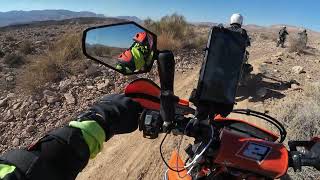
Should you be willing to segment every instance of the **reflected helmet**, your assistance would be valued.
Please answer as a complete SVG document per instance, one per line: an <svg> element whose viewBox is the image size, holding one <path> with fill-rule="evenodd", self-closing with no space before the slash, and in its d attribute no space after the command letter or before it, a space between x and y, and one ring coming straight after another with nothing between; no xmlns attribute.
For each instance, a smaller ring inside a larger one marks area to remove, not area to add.
<svg viewBox="0 0 320 180"><path fill-rule="evenodd" d="M146 32L139 32L134 36L133 40L138 43L142 45L146 45L150 50L152 50L154 45L153 43L153 39L152 35Z"/></svg>
<svg viewBox="0 0 320 180"><path fill-rule="evenodd" d="M118 58L119 59L125 62L130 62L132 59L132 54L130 49L127 49L127 50L119 55Z"/></svg>

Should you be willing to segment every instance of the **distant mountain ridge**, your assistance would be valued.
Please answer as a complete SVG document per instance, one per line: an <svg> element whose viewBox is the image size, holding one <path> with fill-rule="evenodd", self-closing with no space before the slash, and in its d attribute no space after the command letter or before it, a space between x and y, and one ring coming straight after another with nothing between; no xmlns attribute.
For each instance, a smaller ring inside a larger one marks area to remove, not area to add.
<svg viewBox="0 0 320 180"><path fill-rule="evenodd" d="M84 11L77 12L66 10L34 10L30 11L16 11L0 12L0 26L6 26L16 24L20 24L38 21L59 20L69 19L73 18L84 17L106 17L102 14L97 14L92 12Z"/></svg>
<svg viewBox="0 0 320 180"><path fill-rule="evenodd" d="M99 14L87 11L82 11L78 12L67 10L33 10L31 11L16 11L0 12L0 27L19 24L27 24L32 22L47 21L57 21L61 20L78 18L87 17L102 18L106 18L106 16L102 14ZM116 18L123 19L140 23L144 21L135 16L117 16L115 17L107 17L110 18Z"/></svg>

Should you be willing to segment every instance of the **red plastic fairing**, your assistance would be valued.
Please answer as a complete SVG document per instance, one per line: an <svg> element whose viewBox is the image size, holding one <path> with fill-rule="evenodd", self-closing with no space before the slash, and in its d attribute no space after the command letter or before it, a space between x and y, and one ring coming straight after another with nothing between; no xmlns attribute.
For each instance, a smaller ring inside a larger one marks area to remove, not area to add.
<svg viewBox="0 0 320 180"><path fill-rule="evenodd" d="M141 78L133 81L127 85L124 92L126 96L133 98L133 99L141 104L143 108L155 110L159 110L160 108L160 98L159 100L160 92L160 87L152 81L148 79Z"/></svg>
<svg viewBox="0 0 320 180"><path fill-rule="evenodd" d="M151 96L158 97L159 99L160 93L160 87L152 81L148 79L141 78L133 81L127 85L125 89L125 93L126 95L135 94L146 94Z"/></svg>
<svg viewBox="0 0 320 180"><path fill-rule="evenodd" d="M228 130L224 130L221 134L221 143L220 148L216 157L214 161L215 163L223 165L227 167L231 167L247 171L249 171L272 178L276 178L280 177L285 174L288 168L288 152L286 148L281 144L254 138L245 138Z"/></svg>
<svg viewBox="0 0 320 180"><path fill-rule="evenodd" d="M249 122L243 120L230 118L225 118L219 115L217 115L214 119L215 121L220 122L231 121L245 123L256 128L257 128L267 134L271 137L272 137L273 141L276 141L279 137L279 136L270 131L257 126Z"/></svg>
<svg viewBox="0 0 320 180"><path fill-rule="evenodd" d="M184 164L182 160L177 152L178 151L173 151L172 156L171 154L171 159L169 161L169 166L173 169L182 170L184 166ZM192 180L192 177L187 174L187 170L181 171L183 172L175 172L169 169L168 172L168 180Z"/></svg>
<svg viewBox="0 0 320 180"><path fill-rule="evenodd" d="M128 84L126 87L124 92L126 96L130 97L134 100L140 103L144 108L149 109L156 110L160 110L160 95L161 91L159 86L152 81L148 79L141 78L136 80L135 80ZM192 113L192 109L190 109L189 105L189 101L181 99L180 98L177 104L177 109L179 109L184 113L188 114Z"/></svg>

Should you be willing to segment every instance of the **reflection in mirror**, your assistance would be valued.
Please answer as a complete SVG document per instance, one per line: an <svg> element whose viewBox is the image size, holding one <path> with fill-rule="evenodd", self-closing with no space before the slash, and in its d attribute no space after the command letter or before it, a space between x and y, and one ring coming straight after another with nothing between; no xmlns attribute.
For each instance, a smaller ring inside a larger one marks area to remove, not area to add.
<svg viewBox="0 0 320 180"><path fill-rule="evenodd" d="M134 24L120 24L122 25L117 25L97 28L87 31L85 42L85 48L87 55L99 61L112 67L118 71L124 74L131 74L135 73L144 72L150 69L153 63L154 58L153 57L155 50L154 46L156 37L147 32Z"/></svg>

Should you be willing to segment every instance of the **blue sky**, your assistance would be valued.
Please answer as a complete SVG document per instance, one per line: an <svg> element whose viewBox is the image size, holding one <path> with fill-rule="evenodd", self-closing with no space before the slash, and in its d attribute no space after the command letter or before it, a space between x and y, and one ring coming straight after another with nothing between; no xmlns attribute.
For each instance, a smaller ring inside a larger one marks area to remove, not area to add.
<svg viewBox="0 0 320 180"><path fill-rule="evenodd" d="M79 11L91 11L104 14L108 16L117 16L122 15L137 16L141 18L151 17L157 19L162 16L175 12L185 15L188 21L205 21L223 23L227 22L231 14L235 12L241 12L245 17L245 24L271 25L272 24L286 24L300 26L304 26L315 30L320 31L320 0L218 0L134 0L0 0L0 11L46 9L65 9Z"/></svg>
<svg viewBox="0 0 320 180"><path fill-rule="evenodd" d="M117 26L105 28L90 30L87 34L86 42L90 44L100 44L112 47L127 48L129 48L133 43L133 37L137 34L135 33L145 31L134 25L130 24L126 24L126 25Z"/></svg>

